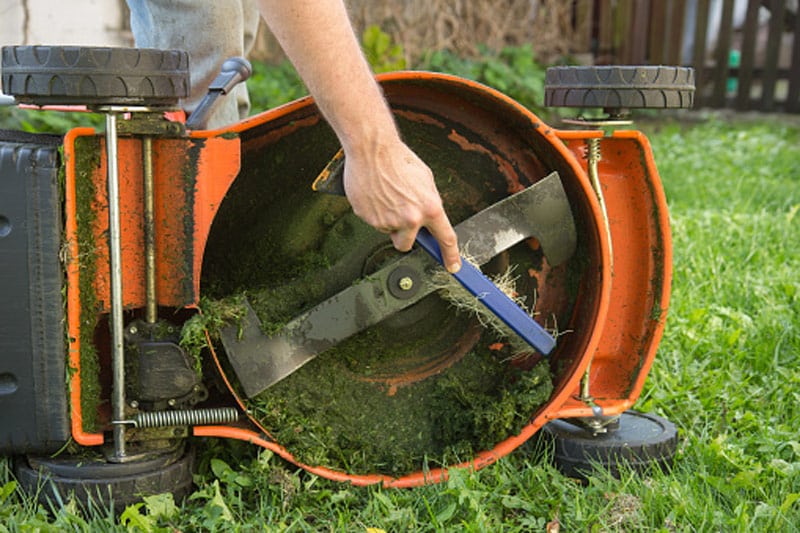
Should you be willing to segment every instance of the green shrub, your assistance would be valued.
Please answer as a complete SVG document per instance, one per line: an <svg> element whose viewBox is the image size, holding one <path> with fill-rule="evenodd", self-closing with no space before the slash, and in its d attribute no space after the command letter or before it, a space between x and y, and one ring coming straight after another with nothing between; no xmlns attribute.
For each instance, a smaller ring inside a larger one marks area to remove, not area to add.
<svg viewBox="0 0 800 533"><path fill-rule="evenodd" d="M365 54L373 70L378 73L409 68L413 70L425 70L451 74L482 83L500 91L536 113L544 115L544 82L546 66L537 61L534 51L530 45L508 47L496 52L483 47L481 57L474 59L460 57L454 53L446 50L431 51L417 64L407 66L402 46L391 41L391 37L376 26L370 26L362 34L362 44ZM263 111L307 94L301 79L290 62L284 61L276 65L254 62L254 73L248 82L253 113Z"/></svg>
<svg viewBox="0 0 800 533"><path fill-rule="evenodd" d="M380 29L377 25L372 25L367 27L362 35L362 47L366 57L374 72L379 73L406 69L406 62L404 56L404 51L402 45L392 42L391 37Z"/></svg>
<svg viewBox="0 0 800 533"><path fill-rule="evenodd" d="M516 47L507 47L497 53L484 47L482 57L475 59L460 58L448 50L432 51L414 69L448 73L482 83L500 91L536 113L544 113L544 81L546 67L536 60L535 53L529 44Z"/></svg>
<svg viewBox="0 0 800 533"><path fill-rule="evenodd" d="M307 91L300 77L292 65L287 59L280 63L273 65L253 61L253 73L247 82L251 103L251 113L258 113L296 99L306 95Z"/></svg>

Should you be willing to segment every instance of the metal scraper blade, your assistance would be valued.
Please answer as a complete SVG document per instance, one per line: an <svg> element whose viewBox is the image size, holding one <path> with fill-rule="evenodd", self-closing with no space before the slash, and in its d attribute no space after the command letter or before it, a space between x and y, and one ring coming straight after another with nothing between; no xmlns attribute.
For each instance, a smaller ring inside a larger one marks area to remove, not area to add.
<svg viewBox="0 0 800 533"><path fill-rule="evenodd" d="M549 354L555 346L555 339L527 313L502 291L475 266L462 258L462 269L451 275L483 305L521 338L535 349L545 355ZM423 228L419 231L416 242L442 265L441 251L437 242L427 229Z"/></svg>

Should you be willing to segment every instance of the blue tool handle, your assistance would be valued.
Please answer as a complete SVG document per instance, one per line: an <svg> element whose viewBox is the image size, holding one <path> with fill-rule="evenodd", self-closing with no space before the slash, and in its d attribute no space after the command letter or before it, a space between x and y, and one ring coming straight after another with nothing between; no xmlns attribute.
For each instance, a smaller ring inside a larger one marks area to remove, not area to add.
<svg viewBox="0 0 800 533"><path fill-rule="evenodd" d="M466 289L524 340L544 355L548 355L555 346L556 341L549 333L492 282L477 268L462 258L462 266L458 273L452 274ZM441 253L438 243L426 228L421 228L417 235L416 242L439 263L443 264Z"/></svg>

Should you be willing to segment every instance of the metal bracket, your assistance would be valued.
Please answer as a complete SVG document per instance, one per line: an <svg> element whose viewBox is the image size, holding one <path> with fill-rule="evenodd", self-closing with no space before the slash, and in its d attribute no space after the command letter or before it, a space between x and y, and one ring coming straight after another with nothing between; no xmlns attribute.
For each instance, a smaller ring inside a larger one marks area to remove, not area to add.
<svg viewBox="0 0 800 533"><path fill-rule="evenodd" d="M163 113L152 109L143 112L131 113L130 117L126 120L120 121L117 126L119 135L143 135L173 138L177 138L186 136L186 129L184 124L180 122L167 120Z"/></svg>

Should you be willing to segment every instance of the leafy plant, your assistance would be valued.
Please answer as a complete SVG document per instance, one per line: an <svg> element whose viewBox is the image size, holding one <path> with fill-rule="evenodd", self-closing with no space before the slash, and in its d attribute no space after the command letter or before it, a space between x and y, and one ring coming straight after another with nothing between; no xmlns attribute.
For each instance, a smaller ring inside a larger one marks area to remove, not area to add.
<svg viewBox="0 0 800 533"><path fill-rule="evenodd" d="M500 91L538 114L547 114L544 105L544 82L546 67L536 60L535 53L530 45L507 47L498 52L484 48L481 58L473 59L459 57L447 50L434 51L425 56L416 69L427 70L452 74L483 83Z"/></svg>
<svg viewBox="0 0 800 533"><path fill-rule="evenodd" d="M452 74L482 83L498 90L543 117L554 113L544 108L544 82L546 66L537 61L535 53L530 45L508 47L496 52L484 47L482 57L474 59L461 57L447 50L432 51L416 64L407 66L402 46L391 41L391 37L375 25L367 27L362 36L362 48L373 70L377 73L406 69L423 70ZM277 65L269 65L258 62L253 63L254 73L248 81L253 112L259 112L305 95L306 91L299 76L287 60Z"/></svg>
<svg viewBox="0 0 800 533"><path fill-rule="evenodd" d="M287 59L275 65L272 65L256 61L252 63L253 72L247 83L251 104L251 113L257 113L275 107L306 95L307 91L299 75Z"/></svg>
<svg viewBox="0 0 800 533"><path fill-rule="evenodd" d="M362 48L366 57L374 72L379 73L406 69L406 62L402 45L392 42L391 37L380 29L378 25L370 25L364 31L362 37Z"/></svg>

